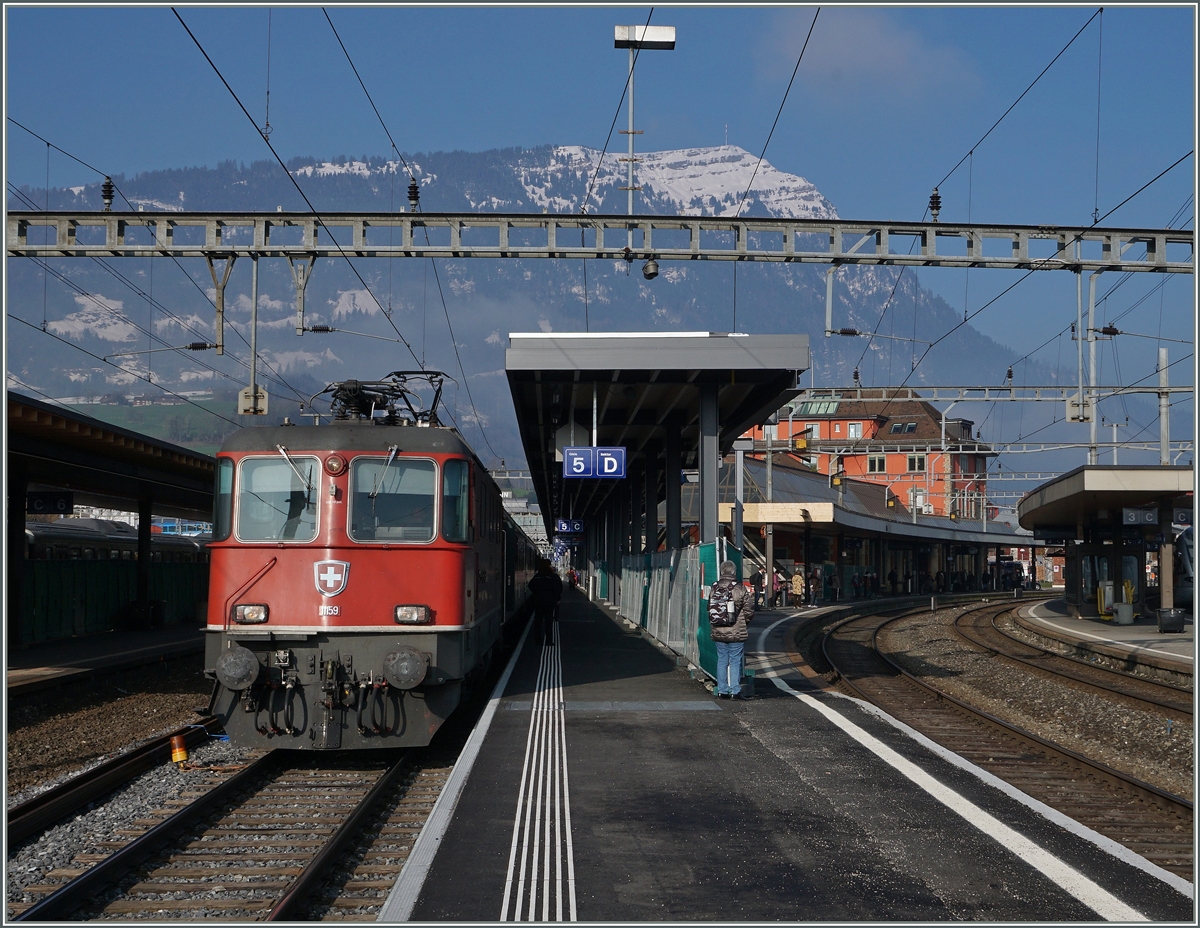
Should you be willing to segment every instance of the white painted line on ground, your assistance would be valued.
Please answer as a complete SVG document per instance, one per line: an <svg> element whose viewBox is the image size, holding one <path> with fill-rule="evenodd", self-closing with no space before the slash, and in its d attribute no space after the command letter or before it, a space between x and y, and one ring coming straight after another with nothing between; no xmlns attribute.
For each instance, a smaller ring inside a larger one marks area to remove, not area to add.
<svg viewBox="0 0 1200 928"><path fill-rule="evenodd" d="M1160 650L1150 646L1135 645L1128 641L1123 641L1089 633L1081 630L1057 624L1048 617L1039 615L1034 611L1035 607L1029 613L1041 623L1069 634L1076 635L1109 644L1131 648L1134 652L1155 654L1175 659L1182 660L1195 663L1193 655Z"/></svg>
<svg viewBox="0 0 1200 928"><path fill-rule="evenodd" d="M1122 845L1034 798L1016 787L930 739L871 703L840 693L830 693L833 697L850 701L867 713L881 719L955 767L967 772L1065 830L1090 843L1106 853L1168 885L1189 899L1194 898L1194 888L1192 883L1156 865ZM765 631L772 632L777 622ZM765 655L760 655L768 667Z"/></svg>
<svg viewBox="0 0 1200 928"><path fill-rule="evenodd" d="M429 818L415 841L407 861L377 917L378 922L395 922L408 921L438 849L452 818L454 811L531 628L534 623L529 621L504 672L490 696L488 704L467 741L444 788L431 811Z"/></svg>
<svg viewBox="0 0 1200 928"><path fill-rule="evenodd" d="M577 921L573 850L570 828L570 810L560 647L556 644L542 650L515 813L500 921L550 921L552 899L555 920L564 921L564 889L566 890L567 920ZM541 892L540 920L537 907L539 887ZM566 866L565 887L563 876L564 858Z"/></svg>
<svg viewBox="0 0 1200 928"><path fill-rule="evenodd" d="M787 684L777 670L772 669L767 674L777 688L799 700L823 716L927 793L1029 865L1108 921L1149 921L1146 917L1058 858L945 785L883 743L842 714L810 695L798 692ZM763 654L767 635L787 618L775 622L761 633L758 640L758 651Z"/></svg>

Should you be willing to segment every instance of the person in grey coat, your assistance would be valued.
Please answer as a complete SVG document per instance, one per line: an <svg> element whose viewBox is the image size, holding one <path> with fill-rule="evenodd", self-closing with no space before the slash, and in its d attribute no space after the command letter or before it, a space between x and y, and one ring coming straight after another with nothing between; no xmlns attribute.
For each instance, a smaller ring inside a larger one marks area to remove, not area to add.
<svg viewBox="0 0 1200 928"><path fill-rule="evenodd" d="M752 597L748 595L744 586L736 581L736 564L728 560L721 563L720 578L713 588L731 589L732 597L731 606L736 619L732 625L711 627L711 637L717 649L717 681L712 693L719 698L751 699L750 695L742 694L741 685L745 642L748 638L747 624L753 618L754 606Z"/></svg>

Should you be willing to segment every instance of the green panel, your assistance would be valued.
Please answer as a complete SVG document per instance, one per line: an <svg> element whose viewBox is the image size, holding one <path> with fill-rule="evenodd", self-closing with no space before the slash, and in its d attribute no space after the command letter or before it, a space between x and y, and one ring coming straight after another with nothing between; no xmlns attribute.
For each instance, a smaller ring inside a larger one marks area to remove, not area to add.
<svg viewBox="0 0 1200 928"><path fill-rule="evenodd" d="M25 591L20 636L21 645L107 631L129 626L137 593L137 563L132 561L46 561L25 561L24 568ZM197 605L207 599L208 565L203 563L153 563L150 572L150 600L162 602L161 613L164 624L197 621Z"/></svg>
<svg viewBox="0 0 1200 928"><path fill-rule="evenodd" d="M718 558L720 549L724 547L724 560L732 560L737 567L737 578L742 576L742 554L733 546L710 543L699 545L702 588L707 588L719 579L719 569ZM715 643L712 641L710 624L708 618L708 600L703 596L700 601L700 613L697 623L697 643L701 669L715 679L717 658Z"/></svg>

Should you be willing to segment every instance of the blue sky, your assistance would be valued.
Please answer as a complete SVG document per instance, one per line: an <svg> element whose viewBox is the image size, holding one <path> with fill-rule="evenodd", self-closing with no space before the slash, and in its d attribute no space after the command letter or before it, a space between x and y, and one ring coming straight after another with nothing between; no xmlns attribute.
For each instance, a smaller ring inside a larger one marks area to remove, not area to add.
<svg viewBox="0 0 1200 928"><path fill-rule="evenodd" d="M824 7L766 156L778 168L810 179L846 218L921 218L932 186L941 181L1096 10L1096 6L979 7ZM615 23L645 23L650 7L327 8L403 153L554 143L603 146L625 80L626 52L611 45ZM1192 6L1106 8L965 164L942 185L943 221L1088 224L1095 206L1104 213L1194 147L1195 20ZM269 157L264 145L167 7L88 7L6 8L6 104L8 115L111 174ZM816 7L656 7L651 22L678 28L677 50L645 52L637 67L639 147L658 150L731 142L757 153L764 144ZM272 141L283 156L383 155L389 145L318 6L273 9L270 72ZM179 7L184 18L257 120L263 121L267 78L267 7ZM1031 295L978 316L976 326L1015 347L1034 347L1074 311L1074 280L1058 273L1022 290ZM1104 223L1160 228L1187 203L1196 183L1193 157ZM974 309L1012 282L1003 272L928 271L920 279L955 305ZM1130 329L1192 328L1193 287L1191 278L1170 281L1162 296L1125 321ZM44 186L46 147L7 123L6 168L10 183ZM92 173L54 153L49 165L51 186L93 181ZM1127 288L1126 306L1161 281L1147 279ZM1044 321L1047 302L1063 308L1051 324Z"/></svg>

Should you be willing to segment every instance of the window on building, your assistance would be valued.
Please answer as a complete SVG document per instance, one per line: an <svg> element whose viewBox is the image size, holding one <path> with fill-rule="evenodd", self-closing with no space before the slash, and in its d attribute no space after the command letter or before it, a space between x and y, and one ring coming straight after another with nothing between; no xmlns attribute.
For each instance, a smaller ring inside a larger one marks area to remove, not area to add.
<svg viewBox="0 0 1200 928"><path fill-rule="evenodd" d="M907 434L915 432L918 423L910 422L905 424L904 432Z"/></svg>
<svg viewBox="0 0 1200 928"><path fill-rule="evenodd" d="M810 440L815 440L819 439L819 426L815 423L808 423L805 428L805 436Z"/></svg>
<svg viewBox="0 0 1200 928"><path fill-rule="evenodd" d="M895 434L906 434L915 432L917 424L916 422L895 422L891 424L890 433Z"/></svg>
<svg viewBox="0 0 1200 928"><path fill-rule="evenodd" d="M908 455L907 462L907 468L908 472L924 472L926 468L926 456L921 454Z"/></svg>
<svg viewBox="0 0 1200 928"><path fill-rule="evenodd" d="M872 455L868 457L868 473L886 473L886 456L882 455Z"/></svg>
<svg viewBox="0 0 1200 928"><path fill-rule="evenodd" d="M833 430L835 434L840 434L841 430L841 423L836 423L835 421L834 425Z"/></svg>
<svg viewBox="0 0 1200 928"><path fill-rule="evenodd" d="M862 422L852 422L848 424L848 437L852 439L860 439L862 436Z"/></svg>

